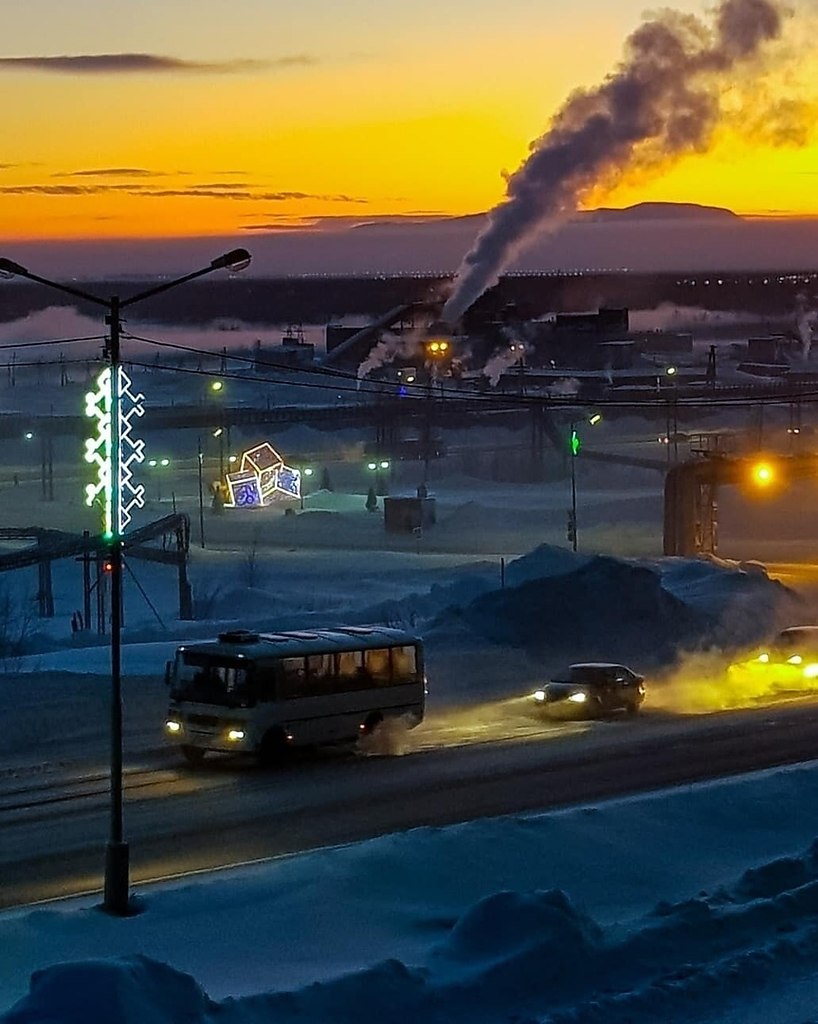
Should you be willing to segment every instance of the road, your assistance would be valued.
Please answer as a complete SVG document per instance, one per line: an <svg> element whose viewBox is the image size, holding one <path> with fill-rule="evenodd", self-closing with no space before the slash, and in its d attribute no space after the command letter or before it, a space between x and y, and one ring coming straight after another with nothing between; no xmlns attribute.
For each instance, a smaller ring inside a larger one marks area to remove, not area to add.
<svg viewBox="0 0 818 1024"><path fill-rule="evenodd" d="M649 711L636 720L557 726L531 724L529 731L499 742L485 741L481 732L457 747L432 743L401 756L364 756L331 752L299 759L281 769L263 770L250 763L215 758L196 770L182 767L171 750L150 752L125 772L125 812L134 887L147 880L292 853L421 826L440 826L487 816L542 810L815 758L818 747L818 703L815 698L754 710L682 718ZM33 767L0 777L0 907L10 907L64 895L99 890L108 821L108 794L106 773L68 766L39 770Z"/></svg>

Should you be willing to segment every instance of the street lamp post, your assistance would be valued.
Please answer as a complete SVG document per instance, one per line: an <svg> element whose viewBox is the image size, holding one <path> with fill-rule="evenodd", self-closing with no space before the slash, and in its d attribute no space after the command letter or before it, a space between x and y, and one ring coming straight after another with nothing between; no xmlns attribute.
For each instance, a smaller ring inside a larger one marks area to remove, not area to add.
<svg viewBox="0 0 818 1024"><path fill-rule="evenodd" d="M105 323L110 328L105 352L110 370L110 447L108 471L110 478L110 509L106 511L106 522L103 538L107 546L110 565L111 605L110 827L105 853L104 910L122 917L130 912L129 887L129 846L124 840L122 771L123 759L121 669L122 593L123 568L122 551L122 534L127 521L122 504L121 414L120 347L123 309L180 285L220 269L235 271L244 270L249 264L251 256L245 249L236 249L215 259L207 266L184 276L161 283L122 300L116 295L104 298L74 286L53 281L36 274L10 259L0 258L0 277L22 277L102 307L106 310Z"/></svg>
<svg viewBox="0 0 818 1024"><path fill-rule="evenodd" d="M578 550L577 499L576 476L576 460L582 447L582 442L578 432L576 422L572 420L570 424L569 445L571 493L571 507L568 514L568 525L567 536L571 543L574 553ZM582 421L594 427L603 419L600 413L594 413Z"/></svg>
<svg viewBox="0 0 818 1024"><path fill-rule="evenodd" d="M199 436L197 446L198 495L199 521L200 543L201 549L205 548L204 514L203 493L203 453L201 436Z"/></svg>

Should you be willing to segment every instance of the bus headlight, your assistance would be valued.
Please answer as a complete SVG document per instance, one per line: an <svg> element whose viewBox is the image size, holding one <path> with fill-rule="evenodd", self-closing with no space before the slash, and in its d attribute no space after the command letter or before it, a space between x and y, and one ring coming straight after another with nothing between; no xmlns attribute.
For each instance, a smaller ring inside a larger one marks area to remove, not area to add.
<svg viewBox="0 0 818 1024"><path fill-rule="evenodd" d="M235 742L239 742L245 739L245 731L242 729L234 729L236 728L228 730L227 735L227 740Z"/></svg>
<svg viewBox="0 0 818 1024"><path fill-rule="evenodd" d="M539 689L533 693L533 697L535 701L541 702L545 701L546 697L545 690Z"/></svg>
<svg viewBox="0 0 818 1024"><path fill-rule="evenodd" d="M180 721L174 720L167 720L165 724L166 731L171 734L179 734L182 730L182 726Z"/></svg>

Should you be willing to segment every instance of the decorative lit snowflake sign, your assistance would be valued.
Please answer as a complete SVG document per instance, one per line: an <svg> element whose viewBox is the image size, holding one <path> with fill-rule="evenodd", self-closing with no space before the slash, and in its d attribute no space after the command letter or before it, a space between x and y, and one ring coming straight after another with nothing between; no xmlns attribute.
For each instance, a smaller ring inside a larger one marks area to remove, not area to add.
<svg viewBox="0 0 818 1024"><path fill-rule="evenodd" d="M300 497L301 471L285 465L279 453L266 441L242 453L239 471L225 475L229 496L225 503L226 507L247 507L268 505L280 499Z"/></svg>
<svg viewBox="0 0 818 1024"><path fill-rule="evenodd" d="M112 404L111 369L106 367L98 376L96 390L86 395L86 415L96 421L96 435L85 442L85 460L96 467L96 481L87 485L85 489L87 506L98 504L102 507L104 537L110 540L114 535L114 528L120 536L131 522L132 510L144 507L144 486L133 482L133 467L144 460L144 441L133 434L133 421L144 414L144 395L133 391L131 379L121 366L118 371L119 390L118 411L119 435L119 494L118 509L113 508L113 459L111 422Z"/></svg>

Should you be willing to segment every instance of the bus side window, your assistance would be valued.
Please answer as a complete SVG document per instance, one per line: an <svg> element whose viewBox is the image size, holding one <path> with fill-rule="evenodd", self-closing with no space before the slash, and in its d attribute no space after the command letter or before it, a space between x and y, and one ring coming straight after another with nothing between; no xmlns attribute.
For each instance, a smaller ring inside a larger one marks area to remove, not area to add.
<svg viewBox="0 0 818 1024"><path fill-rule="evenodd" d="M285 698L293 698L307 696L308 692L306 673L306 659L303 657L281 658L281 668L280 697Z"/></svg>
<svg viewBox="0 0 818 1024"><path fill-rule="evenodd" d="M388 686L390 682L390 661L388 649L369 649L364 652L365 656L364 662L366 670L374 684L380 686Z"/></svg>
<svg viewBox="0 0 818 1024"><path fill-rule="evenodd" d="M363 662L363 651L346 651L337 654L337 692L345 692L365 688L367 684Z"/></svg>
<svg viewBox="0 0 818 1024"><path fill-rule="evenodd" d="M257 698L260 702L267 702L274 701L277 697L277 687L276 685L277 667L276 663L258 664L254 672L255 686Z"/></svg>
<svg viewBox="0 0 818 1024"><path fill-rule="evenodd" d="M392 679L394 684L406 683L415 681L417 677L417 671L416 650L414 646L404 646L391 648L392 660Z"/></svg>
<svg viewBox="0 0 818 1024"><path fill-rule="evenodd" d="M335 678L333 657L331 653L308 656L307 661L308 682L309 692L316 695L322 695L331 694L335 688Z"/></svg>

